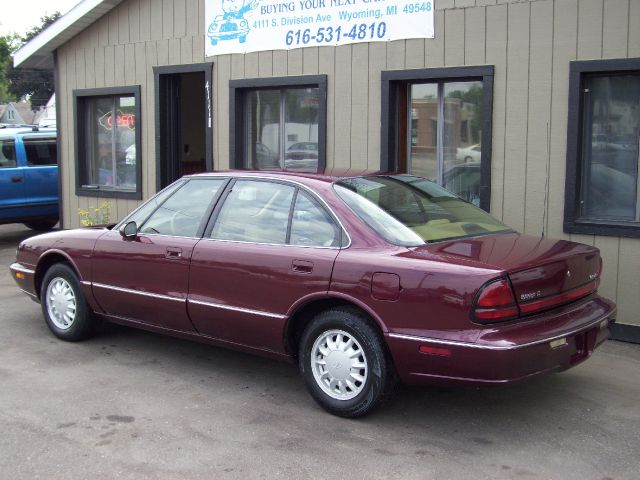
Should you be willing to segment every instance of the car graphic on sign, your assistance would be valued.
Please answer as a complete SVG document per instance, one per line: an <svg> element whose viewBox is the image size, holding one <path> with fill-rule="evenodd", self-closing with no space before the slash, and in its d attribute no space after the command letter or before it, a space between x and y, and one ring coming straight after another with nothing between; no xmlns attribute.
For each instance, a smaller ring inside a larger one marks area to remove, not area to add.
<svg viewBox="0 0 640 480"><path fill-rule="evenodd" d="M216 45L218 41L225 40L239 39L239 43L245 43L247 34L250 30L247 20L245 18L238 20L233 19L225 20L223 15L218 15L209 26L208 33L212 45Z"/></svg>
<svg viewBox="0 0 640 480"><path fill-rule="evenodd" d="M249 23L243 16L258 7L258 0L222 0L222 9L224 13L216 16L209 26L207 35L210 39L212 45L217 45L218 41L224 41L238 39L240 43L245 43L247 35L250 30Z"/></svg>

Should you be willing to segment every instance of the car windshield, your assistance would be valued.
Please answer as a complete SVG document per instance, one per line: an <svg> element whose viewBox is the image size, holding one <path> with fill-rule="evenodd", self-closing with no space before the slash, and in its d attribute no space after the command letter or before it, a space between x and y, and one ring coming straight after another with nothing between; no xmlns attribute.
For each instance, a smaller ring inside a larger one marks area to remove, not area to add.
<svg viewBox="0 0 640 480"><path fill-rule="evenodd" d="M349 178L336 182L333 187L337 193L355 213L383 238L391 243L406 246L415 246L427 243L508 231L512 230L482 210L468 203L445 189L426 179L409 175L390 175Z"/></svg>

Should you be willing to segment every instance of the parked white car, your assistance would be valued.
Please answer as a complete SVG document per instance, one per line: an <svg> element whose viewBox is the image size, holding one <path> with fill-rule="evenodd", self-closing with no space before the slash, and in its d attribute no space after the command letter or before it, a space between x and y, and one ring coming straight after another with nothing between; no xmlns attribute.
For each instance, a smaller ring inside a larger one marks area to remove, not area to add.
<svg viewBox="0 0 640 480"><path fill-rule="evenodd" d="M458 161L471 162L471 161L478 162L481 160L481 144L476 144L471 146L463 148L457 148L456 158Z"/></svg>

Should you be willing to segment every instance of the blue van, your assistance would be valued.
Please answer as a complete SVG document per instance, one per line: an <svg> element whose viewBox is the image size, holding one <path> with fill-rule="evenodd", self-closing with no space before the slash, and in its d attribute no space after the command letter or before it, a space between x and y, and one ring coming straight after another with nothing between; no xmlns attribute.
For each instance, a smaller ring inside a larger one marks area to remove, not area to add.
<svg viewBox="0 0 640 480"><path fill-rule="evenodd" d="M40 231L50 230L58 221L59 214L58 205L58 175L56 129L39 129L35 127L26 127L14 128L0 126L0 224L15 223L23 223L29 228Z"/></svg>

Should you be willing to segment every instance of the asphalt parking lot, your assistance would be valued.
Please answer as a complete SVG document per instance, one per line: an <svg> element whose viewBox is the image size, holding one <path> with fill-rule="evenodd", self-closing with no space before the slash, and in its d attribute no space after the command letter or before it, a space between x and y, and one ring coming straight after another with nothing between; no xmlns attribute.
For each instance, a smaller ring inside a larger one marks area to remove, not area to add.
<svg viewBox="0 0 640 480"><path fill-rule="evenodd" d="M640 346L609 341L589 361L572 370L514 386L481 390L402 387L393 403L361 420L345 420L326 414L310 399L294 366L239 353L112 325L104 327L100 336L79 344L60 342L50 334L42 318L39 305L28 299L13 283L7 267L12 262L18 242L33 233L20 225L0 226L0 390L0 479L215 479L219 478L364 479L378 478L479 479L640 479Z"/></svg>

